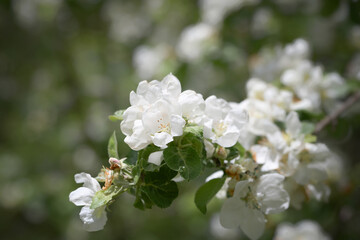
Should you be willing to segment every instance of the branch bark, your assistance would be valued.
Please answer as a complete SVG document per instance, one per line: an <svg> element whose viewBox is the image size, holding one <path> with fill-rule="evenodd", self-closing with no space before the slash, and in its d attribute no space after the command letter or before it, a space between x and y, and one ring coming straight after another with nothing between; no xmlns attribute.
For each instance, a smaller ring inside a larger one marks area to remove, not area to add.
<svg viewBox="0 0 360 240"><path fill-rule="evenodd" d="M357 92L356 92L352 95L335 111L321 120L316 126L314 133L316 134L318 133L330 123L337 119L339 116L354 104L360 99L360 91L359 91Z"/></svg>

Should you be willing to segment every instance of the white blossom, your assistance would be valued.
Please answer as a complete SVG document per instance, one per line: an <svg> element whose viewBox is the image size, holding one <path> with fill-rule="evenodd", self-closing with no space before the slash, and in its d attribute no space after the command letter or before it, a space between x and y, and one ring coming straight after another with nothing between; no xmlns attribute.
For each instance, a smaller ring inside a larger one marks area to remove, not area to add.
<svg viewBox="0 0 360 240"><path fill-rule="evenodd" d="M97 231L103 229L105 224L107 220L107 216L105 210L105 206L94 209L90 208L92 201L93 196L94 197L95 193L101 190L100 184L96 180L86 173L75 174L75 183L83 183L83 186L71 192L69 196L69 200L77 206L83 206L80 212L80 218L84 224L84 228L88 231Z"/></svg>
<svg viewBox="0 0 360 240"><path fill-rule="evenodd" d="M295 225L288 223L283 223L281 224L277 227L275 235L274 240L291 240L296 239L317 240L328 240L330 239L322 230L319 224L313 221L307 220L303 220Z"/></svg>
<svg viewBox="0 0 360 240"><path fill-rule="evenodd" d="M223 99L217 98L214 96L209 96L205 101L206 106L205 109L205 117L203 122L204 128L204 137L210 139L214 143L216 143L224 147L230 147L235 145L240 135L240 131L247 122L248 118L247 112L239 108L231 108L230 104Z"/></svg>
<svg viewBox="0 0 360 240"><path fill-rule="evenodd" d="M213 50L216 46L216 34L217 30L212 26L205 23L199 23L195 25L189 26L182 31L179 41L176 47L177 55L183 60L189 62L193 62L198 60L202 57L207 53Z"/></svg>
<svg viewBox="0 0 360 240"><path fill-rule="evenodd" d="M259 2L259 0L224 0L220 1L216 0L201 0L200 2L200 6L202 14L202 20L207 23L214 25L220 25L226 16L230 13L239 9L243 6L247 4L255 4Z"/></svg>
<svg viewBox="0 0 360 240"><path fill-rule="evenodd" d="M151 78L155 76L159 71L164 64L165 60L169 57L170 53L170 48L164 44L160 44L153 47L143 45L136 48L133 55L133 64L137 73L140 78L145 79Z"/></svg>
<svg viewBox="0 0 360 240"><path fill-rule="evenodd" d="M179 80L170 73L161 81L154 80L150 82L144 81L140 82L136 92L130 92L130 107L126 109L123 115L124 119L121 123L121 130L126 135L125 142L134 150L140 150L152 143L161 148L166 148L168 143L172 141L174 137L183 135L183 128L185 125L185 117L191 122L196 122L203 113L205 104L201 95L190 90L181 92L181 86Z"/></svg>
<svg viewBox="0 0 360 240"><path fill-rule="evenodd" d="M282 184L284 177L276 173L264 174L255 182L248 180L239 181L236 185L233 196L225 201L220 214L220 221L223 226L227 228L234 228L240 226L241 230L251 239L258 239L262 234L265 228L266 219L265 218L265 214L277 213L285 210L288 208L290 199L288 193L283 189Z"/></svg>

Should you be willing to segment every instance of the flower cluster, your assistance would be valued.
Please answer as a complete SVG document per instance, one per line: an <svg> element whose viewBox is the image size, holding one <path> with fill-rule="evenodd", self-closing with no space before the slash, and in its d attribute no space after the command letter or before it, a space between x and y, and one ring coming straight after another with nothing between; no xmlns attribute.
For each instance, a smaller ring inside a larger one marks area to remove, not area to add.
<svg viewBox="0 0 360 240"><path fill-rule="evenodd" d="M284 48L278 47L274 49L264 49L252 63L251 67L253 76L271 82L278 82L285 89L291 92L295 103L295 110L302 109L312 111L319 111L323 108L329 110L339 98L343 96L345 92L343 87L345 82L343 78L337 73L325 73L321 67L313 64L308 58L310 53L309 45L304 39L297 39L292 43L285 46Z"/></svg>
<svg viewBox="0 0 360 240"><path fill-rule="evenodd" d="M232 102L213 96L204 99L202 95L191 90L182 91L180 81L172 74L167 75L161 82L157 80L140 82L135 92L130 92L130 106L125 110L116 112L110 119L121 121L120 128L125 137L125 142L133 151L130 157L119 160L115 133L110 139L108 148L110 168L102 168L96 180L84 173L75 175L76 181L85 185L70 194L70 201L83 207L79 216L90 231L102 229L106 221L105 206L109 205L120 193L129 192L135 196L134 206L140 209L150 208L154 205L163 208L168 207L178 195L177 182L185 179L189 181L200 175L207 166L218 170L208 177L205 184L199 188L195 196L195 203L201 212L206 213L206 205L215 195L219 198L225 198L220 214L220 223L227 228L239 227L250 239L258 239L265 230L267 215L284 211L291 206L299 209L306 199L326 200L330 193L329 182L338 178L341 172L339 160L324 144L316 142L316 138L313 134L314 124L308 121L302 121L298 112L302 110L320 111L323 97L336 99L340 96L335 93L336 84L343 80L336 74L324 75L319 67L314 67L306 58L308 54L307 43L299 39L295 43L277 51L278 64L268 71L281 78L280 84L274 84L273 79L261 80L259 75L249 80L246 86L248 98L238 103ZM98 182L105 182L102 190ZM258 64L267 64L263 58Z"/></svg>

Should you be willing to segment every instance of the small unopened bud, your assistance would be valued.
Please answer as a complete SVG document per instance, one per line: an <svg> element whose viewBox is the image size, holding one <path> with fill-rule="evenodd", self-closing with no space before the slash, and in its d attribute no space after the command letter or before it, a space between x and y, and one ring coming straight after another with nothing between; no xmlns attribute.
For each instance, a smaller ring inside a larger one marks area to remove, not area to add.
<svg viewBox="0 0 360 240"><path fill-rule="evenodd" d="M119 168L121 169L125 167L127 165L124 162L124 160L127 158L118 159L111 157L109 160L110 168L112 169Z"/></svg>
<svg viewBox="0 0 360 240"><path fill-rule="evenodd" d="M223 159L222 160L226 159L228 154L228 150L225 148L221 146L218 146L215 151L214 156L219 159Z"/></svg>

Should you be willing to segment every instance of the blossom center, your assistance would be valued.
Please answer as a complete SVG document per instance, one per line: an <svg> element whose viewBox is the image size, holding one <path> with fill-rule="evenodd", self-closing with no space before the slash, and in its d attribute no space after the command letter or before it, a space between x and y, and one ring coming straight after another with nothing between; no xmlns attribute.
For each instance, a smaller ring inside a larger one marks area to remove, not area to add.
<svg viewBox="0 0 360 240"><path fill-rule="evenodd" d="M170 134L171 132L170 123L165 121L164 120L162 117L161 118L157 120L157 125L158 125L157 127L158 131L157 131L158 133L163 132L169 133Z"/></svg>
<svg viewBox="0 0 360 240"><path fill-rule="evenodd" d="M227 128L227 124L223 122L225 121L223 121L219 122L221 123L216 124L215 129L214 127L214 131L217 137L220 137L226 132Z"/></svg>

